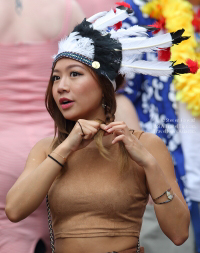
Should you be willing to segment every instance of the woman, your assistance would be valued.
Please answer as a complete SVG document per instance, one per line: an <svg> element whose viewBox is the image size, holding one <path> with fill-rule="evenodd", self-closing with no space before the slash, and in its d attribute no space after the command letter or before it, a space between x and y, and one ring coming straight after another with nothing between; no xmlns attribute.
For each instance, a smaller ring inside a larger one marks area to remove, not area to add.
<svg viewBox="0 0 200 253"><path fill-rule="evenodd" d="M158 221L165 234L177 245L181 244L188 238L189 212L175 179L172 160L164 143L155 135L138 131L130 131L124 122L114 122L114 117L116 106L114 92L123 82L122 74L130 73L130 66L127 66L126 53L122 55L124 44L115 39L123 31L108 33L102 31L107 25L111 26L130 15L131 11L124 7L117 7L116 12L102 13L95 16L75 27L70 36L59 43L59 52L54 58L51 77L46 95L46 106L55 123L55 130L59 132L57 138L50 137L41 140L34 146L29 155L24 171L10 190L7 195L6 214L11 221L17 222L25 218L35 210L48 194L47 203L49 211L51 211L55 241L55 246L52 238L52 250L58 253L87 252L109 252L113 251L122 252L144 252L137 246L144 210L150 193L156 204L155 209ZM178 73L178 67L165 64L166 73ZM146 72L148 67L143 63ZM176 40L172 37L172 44ZM133 63L140 65L140 61ZM147 28L141 28L143 32ZM139 71L145 71L138 67ZM181 34L178 39L182 40ZM151 71L153 65L151 61Z"/></svg>

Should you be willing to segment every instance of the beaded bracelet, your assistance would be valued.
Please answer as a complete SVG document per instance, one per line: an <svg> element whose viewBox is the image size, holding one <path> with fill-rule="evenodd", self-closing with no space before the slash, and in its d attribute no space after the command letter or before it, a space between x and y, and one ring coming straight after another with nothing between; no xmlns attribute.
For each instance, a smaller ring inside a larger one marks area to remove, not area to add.
<svg viewBox="0 0 200 253"><path fill-rule="evenodd" d="M62 164L50 155L48 153L48 157L49 157L61 166L64 167L64 165Z"/></svg>

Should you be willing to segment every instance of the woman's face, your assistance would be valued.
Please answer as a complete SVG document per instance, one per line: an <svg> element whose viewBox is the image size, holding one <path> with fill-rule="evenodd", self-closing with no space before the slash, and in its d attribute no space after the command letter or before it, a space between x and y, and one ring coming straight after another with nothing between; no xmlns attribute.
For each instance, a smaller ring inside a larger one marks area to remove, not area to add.
<svg viewBox="0 0 200 253"><path fill-rule="evenodd" d="M53 73L53 84L52 91L54 99L59 109L63 115L66 119L76 121L80 118L90 120L98 118L104 120L105 118L104 111L102 107L102 90L100 86L97 82L95 78L90 71L87 66L77 61L67 58L63 58L56 63Z"/></svg>

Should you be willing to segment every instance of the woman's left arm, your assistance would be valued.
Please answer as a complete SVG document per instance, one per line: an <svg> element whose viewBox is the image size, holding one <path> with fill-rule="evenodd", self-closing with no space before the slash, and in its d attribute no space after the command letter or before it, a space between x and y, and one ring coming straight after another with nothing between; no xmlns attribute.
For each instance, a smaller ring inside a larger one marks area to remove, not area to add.
<svg viewBox="0 0 200 253"><path fill-rule="evenodd" d="M122 140L132 160L133 160L139 165L143 167L145 172L149 191L153 199L155 199L171 188L170 192L174 194L174 198L169 202L162 204L155 204L154 207L159 224L162 230L166 235L174 244L179 245L183 244L187 240L188 236L190 217L188 208L176 181L173 162L170 154L164 142L156 135L149 133L143 133L139 140L132 134L130 132L128 128L124 122L113 122L106 126L101 127L108 132L114 134L113 144ZM169 200L165 194L156 201L156 203L164 202Z"/></svg>
<svg viewBox="0 0 200 253"><path fill-rule="evenodd" d="M189 231L190 216L188 208L186 203L183 197L177 182L176 181L173 162L170 154L166 146L162 140L157 136L153 134L149 133L143 133L140 138L140 141L144 147L155 159L150 159L148 163L143 167L145 171L148 185L150 193L153 199L157 198L164 193L167 189L171 188L171 193L173 191L174 197L171 201L164 204L154 204L154 207L158 222L163 232L172 240L174 244L179 245L183 244L187 240ZM168 201L167 195L165 194L155 202L158 203Z"/></svg>

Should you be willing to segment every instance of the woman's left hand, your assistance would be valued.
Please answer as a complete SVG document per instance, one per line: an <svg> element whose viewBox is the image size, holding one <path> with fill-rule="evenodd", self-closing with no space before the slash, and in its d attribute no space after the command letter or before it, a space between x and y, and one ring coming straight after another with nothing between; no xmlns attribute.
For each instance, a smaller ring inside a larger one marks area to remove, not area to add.
<svg viewBox="0 0 200 253"><path fill-rule="evenodd" d="M99 126L109 134L114 134L114 138L112 142L112 144L114 144L120 141L122 141L124 144L132 160L133 160L140 166L146 166L150 163L155 162L155 158L149 153L141 143L131 132L127 126L124 122L118 122L113 122L107 125L103 124Z"/></svg>

